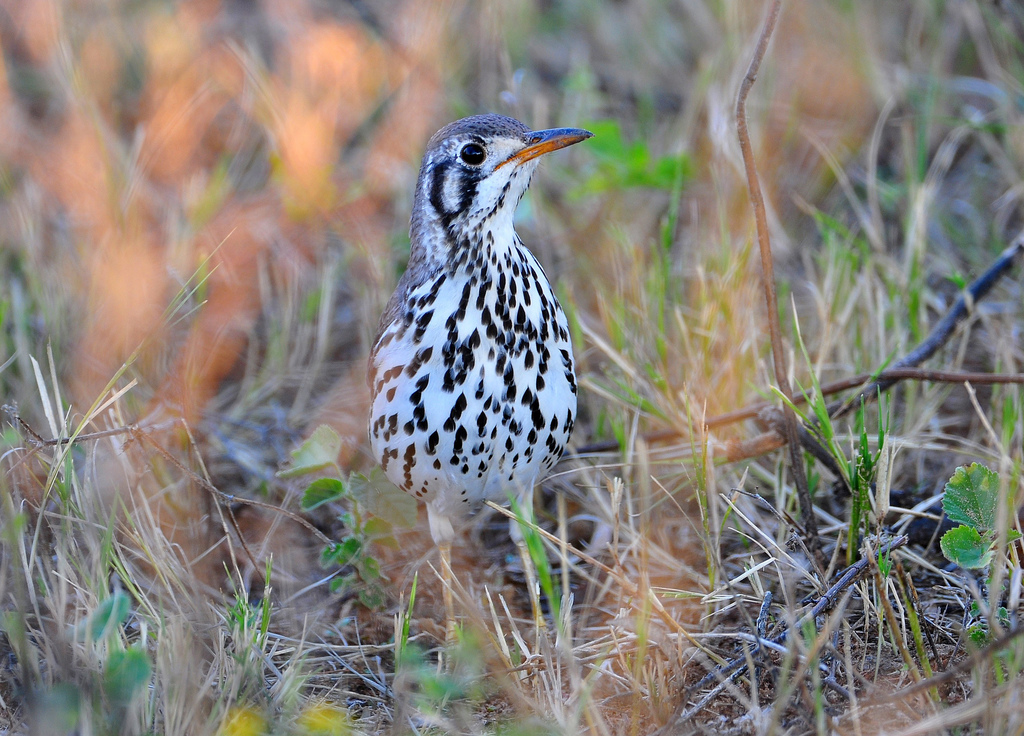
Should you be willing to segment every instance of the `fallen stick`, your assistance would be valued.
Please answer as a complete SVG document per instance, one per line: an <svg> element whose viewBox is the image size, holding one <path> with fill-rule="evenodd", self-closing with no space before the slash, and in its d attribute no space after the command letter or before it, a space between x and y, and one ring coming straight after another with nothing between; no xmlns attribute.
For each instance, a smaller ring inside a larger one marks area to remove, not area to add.
<svg viewBox="0 0 1024 736"><path fill-rule="evenodd" d="M938 383L1002 384L1024 384L1024 374L990 373L923 369L916 366L935 354L950 338L958 325L969 315L973 305L985 298L1000 278L1006 275L1024 249L1024 233L1022 233L979 278L970 284L922 342L909 353L895 362L893 366L873 374L862 374L820 386L821 395L830 395L868 384L853 397L830 404L828 408L831 418L839 418L859 403L860 399L874 400L880 391L886 391L904 380L911 380ZM775 402L761 401L736 410L707 418L702 423L705 428L713 429L761 416L779 406ZM682 437L676 429L666 429L643 434L643 439L649 443L668 442ZM605 441L582 446L575 453L579 455L619 450L617 441ZM795 405L805 404L813 397L813 392L806 391L793 396L792 400ZM785 439L777 443L764 443L759 437L751 438L773 450L785 444Z"/></svg>
<svg viewBox="0 0 1024 736"><path fill-rule="evenodd" d="M791 625L772 638L766 639L758 632L756 646L742 655L714 668L697 683L687 688L687 692L693 692L702 688L714 681L718 683L712 691L704 696L692 707L684 711L656 733L669 733L668 729L675 729L697 714L730 683L742 676L748 669L751 658L763 648L777 650L784 645L793 630L801 631L808 622L814 624L817 617L833 609L844 591L862 576L877 556L873 554L862 558L844 570L833 585L819 597L813 606ZM876 552L878 556L885 555L907 543L909 537L902 535L891 540ZM766 613L762 610L759 621Z"/></svg>

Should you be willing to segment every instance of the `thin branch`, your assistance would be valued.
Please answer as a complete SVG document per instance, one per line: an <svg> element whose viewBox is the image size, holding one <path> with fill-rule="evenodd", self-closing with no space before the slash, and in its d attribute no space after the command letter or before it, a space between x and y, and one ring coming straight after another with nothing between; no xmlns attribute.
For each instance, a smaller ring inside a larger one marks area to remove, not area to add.
<svg viewBox="0 0 1024 736"><path fill-rule="evenodd" d="M921 369L915 366L933 355L952 335L956 328L979 301L986 297L998 280L1007 274L1024 249L1024 232L1015 240L978 279L971 283L923 341L908 354L894 363L893 367L874 374L863 374L824 385L820 392L825 396L859 387L870 381L857 395L842 402L834 402L828 407L833 418L837 418L864 399L870 401L903 380L969 384L1024 384L1024 374L999 374ZM761 455L778 449L789 440L770 432L739 442L730 442L725 458L729 462ZM716 428L761 416L777 408L776 404L764 400L740 409L707 418L704 422L706 428ZM575 451L580 455L618 450L620 445L615 441L605 441L584 446ZM679 430L667 429L644 434L643 439L649 443L668 442L680 437ZM795 406L810 401L813 392L803 392L791 398Z"/></svg>
<svg viewBox="0 0 1024 736"><path fill-rule="evenodd" d="M138 431L135 436L143 440L165 459L186 475L193 481L212 494L223 503L229 504L236 503L264 509L280 514L300 524L317 537L323 544L332 545L336 543L304 518L279 506L227 493L219 489L204 477L186 466L179 460L144 432Z"/></svg>
<svg viewBox="0 0 1024 736"><path fill-rule="evenodd" d="M923 679L905 688L885 693L881 692L876 695L879 704L889 701L904 699L954 680L959 676L973 668L986 662L1024 633L1024 626L1018 626L974 653L962 661L950 666L943 672L927 679Z"/></svg>
<svg viewBox="0 0 1024 736"><path fill-rule="evenodd" d="M821 385L821 396L827 396L863 386L869 382L890 383L882 391L904 380L938 383L985 385L1024 384L1024 373L992 373L965 371L947 371L908 367L888 369L874 374L865 373ZM706 418L703 423L706 428L714 429L761 416L765 412L776 408L776 404L766 401L760 401L742 408ZM610 440L588 444L577 449L576 454L580 455L614 451L620 449L618 441ZM642 439L650 444L675 440L681 436L677 429L664 429L641 434ZM803 391L792 398L794 405L805 405L815 395L810 391ZM66 440L48 440L45 442L55 444ZM868 397L863 389L859 394Z"/></svg>
<svg viewBox="0 0 1024 736"><path fill-rule="evenodd" d="M845 591L864 574L872 563L877 566L876 555L885 555L908 543L908 536L902 535L892 539L877 552L862 558L842 572L830 588L796 621L771 639L765 639L758 630L755 648L713 669L696 684L687 688L687 692L693 692L717 681L716 686L693 706L685 711L656 733L668 733L697 714L730 684L743 675L748 670L749 654L755 654L764 648L778 651L786 642L791 631L801 631L808 622L814 624L817 618L833 609ZM835 683L838 692L849 700L849 693ZM760 618L764 615L763 603Z"/></svg>
<svg viewBox="0 0 1024 736"><path fill-rule="evenodd" d="M958 325L973 311L974 305L988 294L998 280L1008 272L1024 248L1024 235L1019 235L1013 243L1005 249L991 266L962 292L954 304L921 343L909 353L893 364L893 370L914 368L935 354L939 348L947 342ZM895 377L876 380L857 395L842 403L834 403L828 407L831 418L838 418L860 404L861 399L872 401L880 391L886 391L898 382L900 378Z"/></svg>
<svg viewBox="0 0 1024 736"><path fill-rule="evenodd" d="M753 208L762 266L764 289L774 365L775 380L783 396L791 400L793 392L788 380L775 285L773 260L763 194L761 190L747 127L746 114L746 100L755 81L781 10L781 0L772 0L752 59L737 96L736 109L737 132L747 177L747 184ZM824 569L825 562L805 471L803 457L798 438L797 419L792 407L788 403L784 405L782 428L790 450L790 468L797 492L801 514L802 530L813 560L820 571Z"/></svg>
<svg viewBox="0 0 1024 736"><path fill-rule="evenodd" d="M44 439L18 415L15 409L8 404L1 408L10 414L19 427L30 436L34 452L40 448L61 445L72 441L77 442L127 434L134 439L141 439L193 481L217 497L225 504L237 503L275 512L293 520L306 528L326 544L335 544L332 540L303 517L278 506L253 499L226 493L219 489L203 476L189 468L150 437L149 432L167 428L178 420L170 420L159 424L143 427L134 424L81 435L71 438ZM236 532L240 533L236 526Z"/></svg>

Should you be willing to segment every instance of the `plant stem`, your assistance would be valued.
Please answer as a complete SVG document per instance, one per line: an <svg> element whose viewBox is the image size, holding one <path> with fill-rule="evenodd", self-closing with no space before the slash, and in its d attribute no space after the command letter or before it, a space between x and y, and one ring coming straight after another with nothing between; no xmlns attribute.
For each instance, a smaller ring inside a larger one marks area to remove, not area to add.
<svg viewBox="0 0 1024 736"><path fill-rule="evenodd" d="M739 89L736 105L737 132L745 168L748 188L755 215L755 221L763 274L763 282L776 380L778 387L787 400L783 407L782 433L789 448L791 472L797 492L805 541L820 572L824 569L825 563L804 466L801 446L798 440L797 418L790 404L793 394L786 370L770 240L764 201L753 156L746 119L746 100L755 81L781 10L781 0L771 0L755 51Z"/></svg>

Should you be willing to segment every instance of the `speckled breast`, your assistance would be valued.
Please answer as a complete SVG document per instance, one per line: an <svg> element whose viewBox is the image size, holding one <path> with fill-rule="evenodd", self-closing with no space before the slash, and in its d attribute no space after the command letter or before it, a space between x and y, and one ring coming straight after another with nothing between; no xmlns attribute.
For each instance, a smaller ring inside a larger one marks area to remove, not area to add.
<svg viewBox="0 0 1024 736"><path fill-rule="evenodd" d="M574 363L566 318L536 258L519 243L501 253L493 248L467 249L457 263L410 291L403 313L383 332L371 356L370 373L372 400L370 430L371 448L391 482L450 516L471 510L487 499L503 502L510 495L531 487L560 459L573 427L577 407Z"/></svg>

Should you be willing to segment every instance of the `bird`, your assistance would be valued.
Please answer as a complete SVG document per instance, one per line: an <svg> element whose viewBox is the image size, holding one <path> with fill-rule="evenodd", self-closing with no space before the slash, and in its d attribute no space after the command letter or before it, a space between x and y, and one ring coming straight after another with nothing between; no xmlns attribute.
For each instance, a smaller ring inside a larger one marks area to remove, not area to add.
<svg viewBox="0 0 1024 736"><path fill-rule="evenodd" d="M429 139L418 175L411 216L409 264L384 309L369 357L368 376L371 398L368 434L372 453L390 481L426 505L431 536L440 551L449 634L453 621L450 556L455 520L462 520L486 502L518 499L520 508L531 513L534 485L550 472L563 453L577 417L577 382L568 320L539 261L515 233L514 215L542 156L593 137L589 131L573 128L534 130L512 117L486 113L461 119L442 127Z"/></svg>

